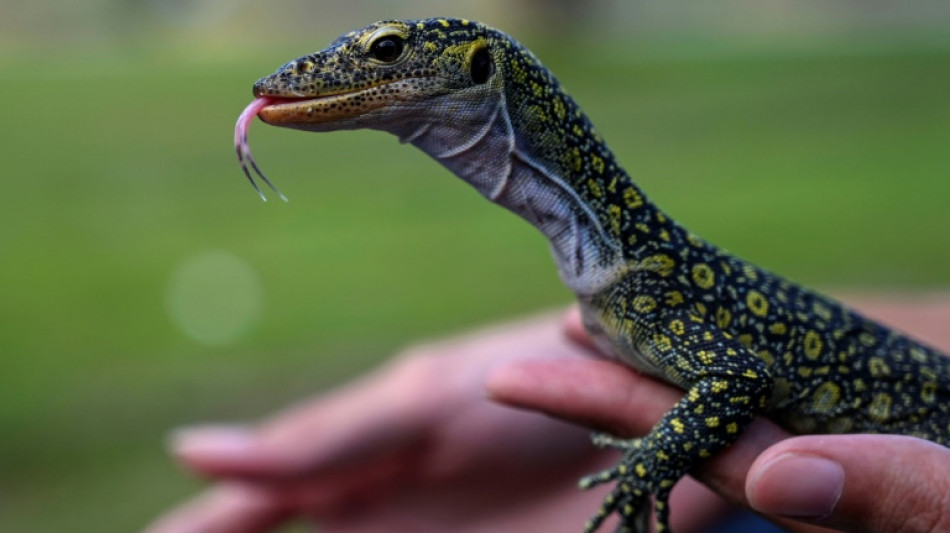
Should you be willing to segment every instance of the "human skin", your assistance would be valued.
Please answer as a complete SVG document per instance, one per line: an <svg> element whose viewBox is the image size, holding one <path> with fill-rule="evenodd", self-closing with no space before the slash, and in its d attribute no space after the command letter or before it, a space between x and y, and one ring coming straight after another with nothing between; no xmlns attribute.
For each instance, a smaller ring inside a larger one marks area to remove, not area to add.
<svg viewBox="0 0 950 533"><path fill-rule="evenodd" d="M549 315L411 349L370 375L250 426L202 426L179 431L173 441L173 454L188 469L213 481L205 492L159 519L147 533L259 533L295 518L313 522L327 532L413 531L576 531L601 500L605 489L577 492L576 478L613 463L615 454L592 448L581 425L625 436L644 435L683 393L594 355L575 311L563 319ZM688 477L678 484L671 502L674 532L698 532L736 504L757 510L792 532L828 531L817 525L842 531L926 533L949 530L950 450L908 437L855 435L794 437L762 418L733 446L692 473L721 497ZM950 296L926 302L851 298L869 314L944 348L950 347Z"/></svg>

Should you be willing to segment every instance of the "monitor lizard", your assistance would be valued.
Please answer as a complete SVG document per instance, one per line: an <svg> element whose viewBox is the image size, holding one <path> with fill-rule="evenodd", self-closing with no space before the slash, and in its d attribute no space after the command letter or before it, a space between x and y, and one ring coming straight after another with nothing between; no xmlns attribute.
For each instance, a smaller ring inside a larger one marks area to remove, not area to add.
<svg viewBox="0 0 950 533"><path fill-rule="evenodd" d="M586 115L533 54L506 34L477 22L459 19L433 18L424 20L379 22L341 36L324 50L295 59L253 85L255 99L239 120L236 142L246 173L254 184L248 164L265 180L247 149L246 129L255 114L268 124L317 132L361 128L383 130L424 151L493 202L525 219L547 236L563 282L576 294L587 330L603 354L686 391L682 399L642 438L627 439L595 434L594 443L623 451L617 467L583 478L582 488L615 481L615 486L584 531L595 531L612 512L621 515L621 531L647 532L653 509L658 532L669 531L669 495L674 484L698 463L734 443L757 415L768 417L794 433L896 433L950 445L950 360L935 350L860 315L837 302L744 261L691 233L654 205L620 165Z"/></svg>

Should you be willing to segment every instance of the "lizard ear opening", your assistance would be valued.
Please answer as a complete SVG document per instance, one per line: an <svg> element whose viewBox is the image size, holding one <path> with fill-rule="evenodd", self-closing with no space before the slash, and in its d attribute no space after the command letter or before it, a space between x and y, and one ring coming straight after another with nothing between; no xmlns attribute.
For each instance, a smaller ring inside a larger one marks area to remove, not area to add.
<svg viewBox="0 0 950 533"><path fill-rule="evenodd" d="M488 48L483 46L477 49L472 55L470 62L470 74L473 81L477 84L485 84L491 76L494 70L493 60Z"/></svg>

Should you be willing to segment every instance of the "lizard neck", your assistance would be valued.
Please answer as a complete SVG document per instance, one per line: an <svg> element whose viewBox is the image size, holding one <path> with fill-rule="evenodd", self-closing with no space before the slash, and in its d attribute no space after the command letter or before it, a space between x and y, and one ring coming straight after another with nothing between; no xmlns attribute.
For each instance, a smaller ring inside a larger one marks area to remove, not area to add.
<svg viewBox="0 0 950 533"><path fill-rule="evenodd" d="M548 238L563 281L580 296L593 294L614 282L644 258L657 253L679 228L654 206L623 169L587 117L555 79L526 48L500 34L496 43L496 61L505 78L494 97L470 101L464 111L453 115L450 120L434 119L422 113L417 121L403 121L390 130L403 140L420 148L478 190L484 196L527 220Z"/></svg>

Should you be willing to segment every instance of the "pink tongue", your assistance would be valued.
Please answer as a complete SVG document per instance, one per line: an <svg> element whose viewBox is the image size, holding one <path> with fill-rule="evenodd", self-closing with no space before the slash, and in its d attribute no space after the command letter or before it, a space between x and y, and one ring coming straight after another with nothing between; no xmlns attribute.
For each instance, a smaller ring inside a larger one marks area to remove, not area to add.
<svg viewBox="0 0 950 533"><path fill-rule="evenodd" d="M250 125L253 120L262 109L276 102L278 99L267 97L258 97L247 106L238 118L235 128L234 138L236 147L240 146L242 143L246 144L247 140L247 135Z"/></svg>
<svg viewBox="0 0 950 533"><path fill-rule="evenodd" d="M254 160L248 142L248 131L253 120L263 108L280 101L278 98L260 97L250 103L240 115L235 126L234 139L236 153L242 168L249 181L262 199L266 202L266 197L256 182L254 176L255 174L283 200L287 201L286 197L275 187L261 171Z"/></svg>

